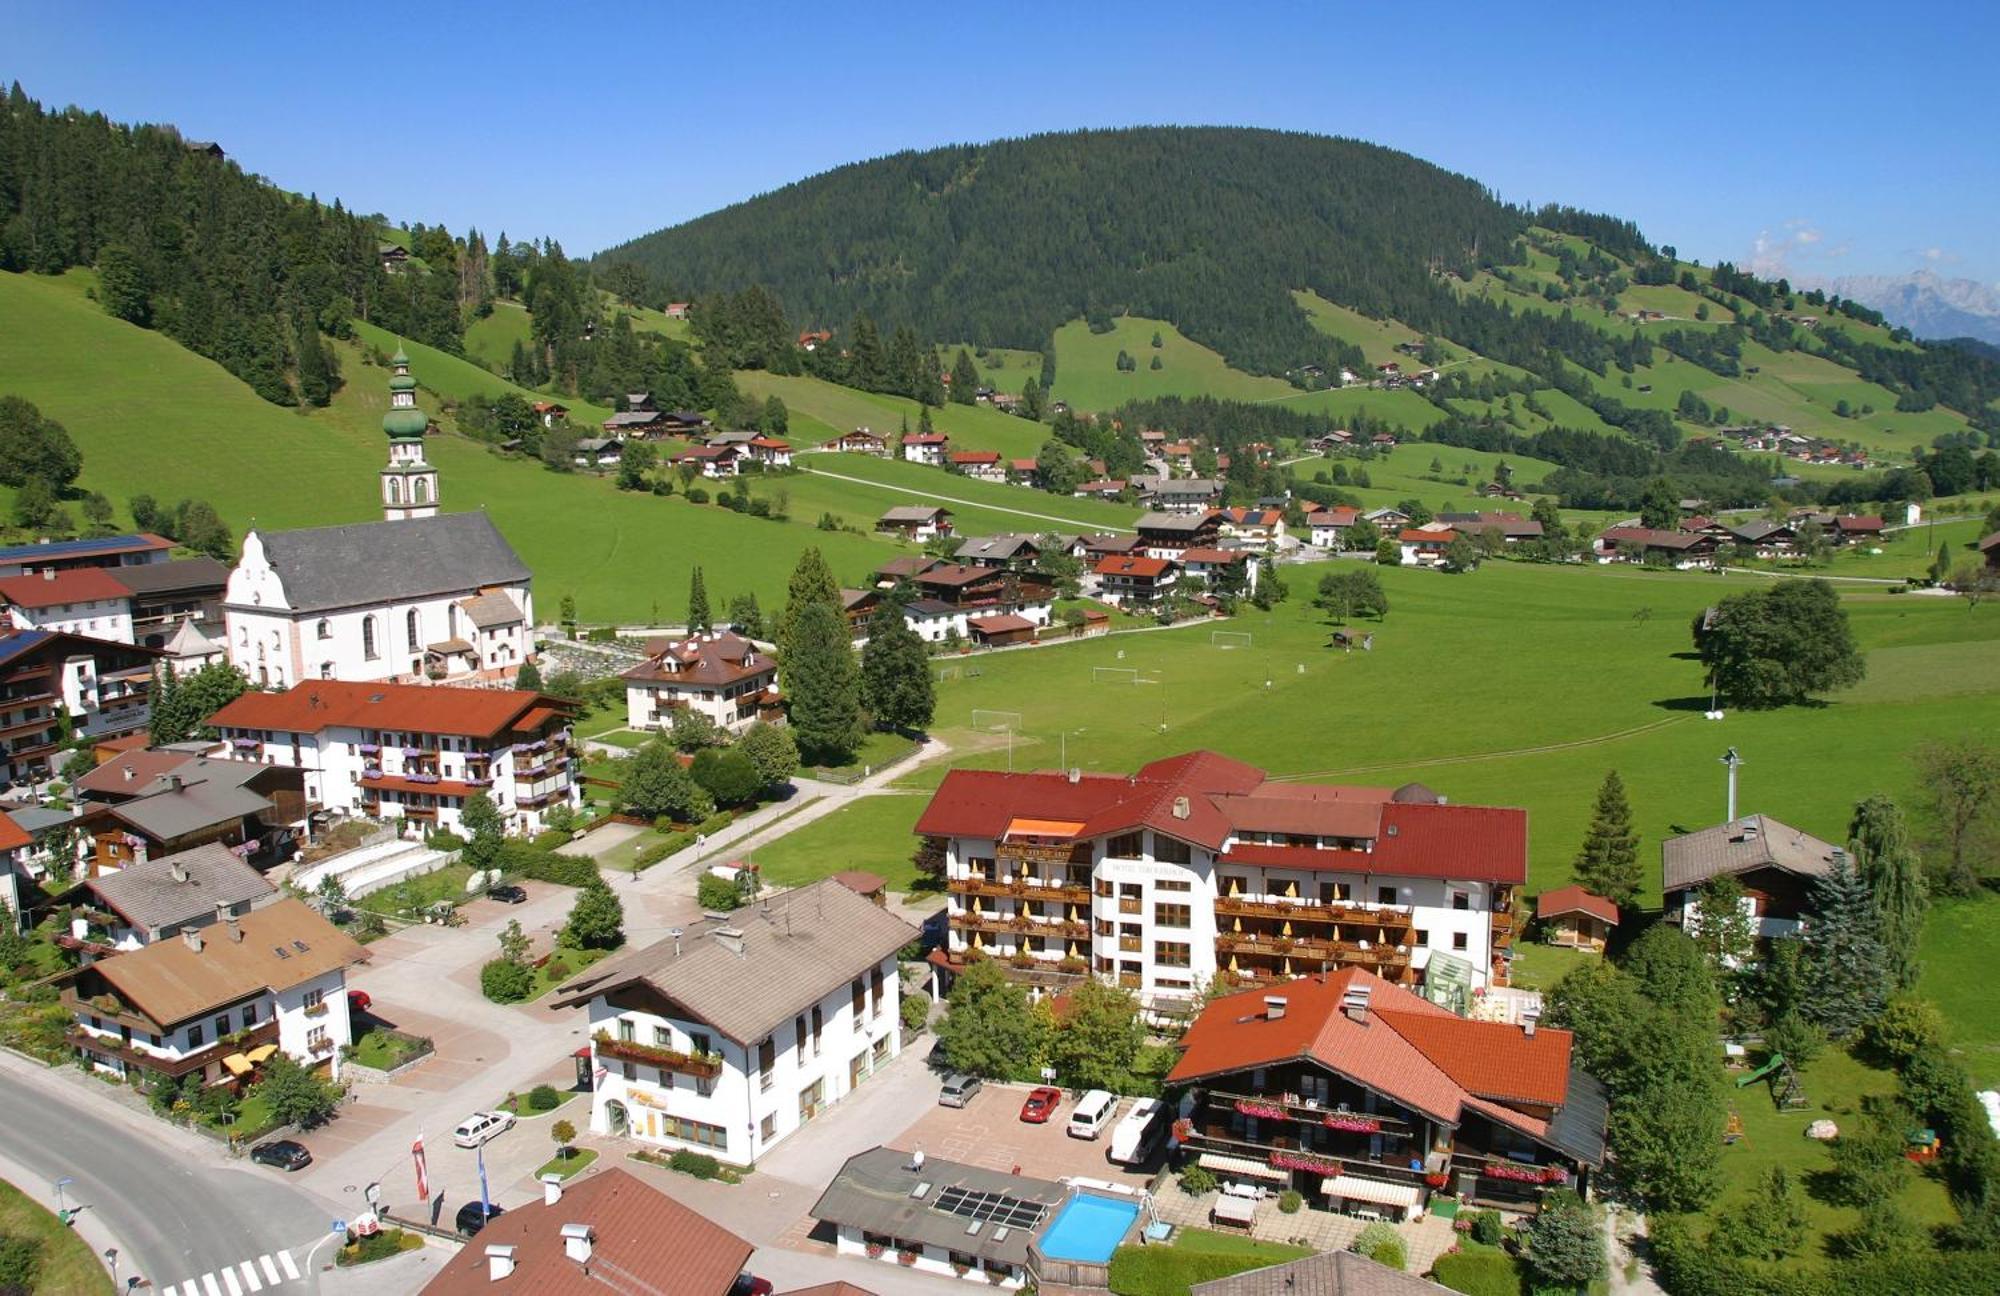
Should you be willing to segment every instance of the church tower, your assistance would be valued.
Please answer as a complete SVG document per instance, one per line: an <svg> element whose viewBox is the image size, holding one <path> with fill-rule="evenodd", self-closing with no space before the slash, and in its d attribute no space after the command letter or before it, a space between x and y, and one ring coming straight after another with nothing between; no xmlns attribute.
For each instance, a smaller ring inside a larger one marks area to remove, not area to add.
<svg viewBox="0 0 2000 1296"><path fill-rule="evenodd" d="M423 446L429 418L416 405L416 386L407 355L399 348L392 359L393 375L390 381L390 407L382 423L389 440L389 461L381 476L385 519L392 521L435 516L438 511L438 474L426 461Z"/></svg>

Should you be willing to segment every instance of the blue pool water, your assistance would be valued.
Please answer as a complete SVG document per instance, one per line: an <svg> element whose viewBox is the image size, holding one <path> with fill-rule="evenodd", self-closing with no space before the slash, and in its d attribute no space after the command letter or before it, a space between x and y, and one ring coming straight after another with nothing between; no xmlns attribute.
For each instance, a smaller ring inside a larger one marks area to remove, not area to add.
<svg viewBox="0 0 2000 1296"><path fill-rule="evenodd" d="M1048 1258L1100 1264L1107 1264L1141 1209L1137 1201L1124 1201L1079 1192L1063 1206L1039 1240L1039 1248Z"/></svg>

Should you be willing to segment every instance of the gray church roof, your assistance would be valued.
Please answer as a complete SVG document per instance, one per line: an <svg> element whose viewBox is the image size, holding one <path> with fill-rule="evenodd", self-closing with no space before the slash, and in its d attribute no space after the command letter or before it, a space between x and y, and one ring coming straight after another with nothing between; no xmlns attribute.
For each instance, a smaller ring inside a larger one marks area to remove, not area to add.
<svg viewBox="0 0 2000 1296"><path fill-rule="evenodd" d="M290 607L300 613L461 593L489 586L528 581L531 573L485 513L474 511L415 518L260 534L268 561L282 582Z"/></svg>

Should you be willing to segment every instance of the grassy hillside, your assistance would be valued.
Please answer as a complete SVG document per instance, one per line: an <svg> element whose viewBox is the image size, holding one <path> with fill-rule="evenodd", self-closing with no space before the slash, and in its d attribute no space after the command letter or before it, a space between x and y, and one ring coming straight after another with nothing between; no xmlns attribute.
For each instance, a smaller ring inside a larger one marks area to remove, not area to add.
<svg viewBox="0 0 2000 1296"><path fill-rule="evenodd" d="M863 425L880 435L894 437L905 419L913 430L920 423L920 406L908 398L859 391L817 378L775 375L759 371L739 371L736 376L740 390L761 400L773 394L781 396L792 416L792 439L797 443L828 439ZM1008 457L1033 457L1049 434L1048 427L983 406L948 404L931 412L936 428L950 435L956 449L995 450ZM802 430L797 416L802 412L816 422Z"/></svg>
<svg viewBox="0 0 2000 1296"><path fill-rule="evenodd" d="M882 510L900 503L945 503L954 511L956 528L962 533L1009 531L1130 529L1140 510L1114 503L1063 497L1025 487L969 479L928 466L861 455L812 454L797 460L812 476L827 479L814 498L824 498L828 488L835 493L823 506L844 514L865 513L870 523ZM801 507L804 483L797 477L773 482L773 487L791 490L795 516L817 518ZM867 485L832 480L834 476L859 479Z"/></svg>
<svg viewBox="0 0 2000 1296"><path fill-rule="evenodd" d="M1082 320L1071 321L1054 332L1057 369L1053 395L1080 410L1107 411L1128 400L1166 395L1210 395L1247 401L1286 395L1295 389L1281 380L1234 371L1217 352L1190 340L1165 321L1129 316L1117 318L1111 332L1094 334ZM1134 358L1135 370L1120 372L1115 363L1121 349ZM1150 343L1156 332L1163 340L1160 349ZM1154 356L1161 358L1162 369L1150 368Z"/></svg>
<svg viewBox="0 0 2000 1296"><path fill-rule="evenodd" d="M376 474L386 455L379 422L387 404L386 371L367 365L352 344L338 347L346 384L329 409L307 413L270 406L219 368L154 333L114 321L63 281L0 273L0 391L22 395L65 424L85 457L81 486L102 491L120 508L135 493L209 498L238 535L249 525L283 529L379 517ZM808 519L779 524L668 498L617 492L607 479L554 473L455 436L434 437L427 452L439 466L446 509L486 508L532 568L545 601L573 593L586 620L635 620L680 614L692 563L705 563L712 598L750 588L773 607L802 548L817 544L843 580L854 581L896 550L887 540L814 531ZM453 392L496 379L464 361L410 348L419 376Z"/></svg>
<svg viewBox="0 0 2000 1296"><path fill-rule="evenodd" d="M455 404L476 393L491 399L514 392L529 400L544 399L540 394L512 383L466 359L398 338L387 331L357 320L352 324L360 340L391 355L400 346L411 360L413 374L424 389ZM577 399L564 398L574 423L590 428L609 416L612 410Z"/></svg>
<svg viewBox="0 0 2000 1296"><path fill-rule="evenodd" d="M465 348L468 356L496 372L505 372L516 343L526 344L531 336L531 315L519 302L499 300L494 302L491 314L468 325L465 331Z"/></svg>
<svg viewBox="0 0 2000 1296"><path fill-rule="evenodd" d="M1309 291L1294 290L1292 298L1306 314L1314 328L1328 336L1360 347L1371 365L1390 362L1409 363L1409 357L1395 350L1399 343L1422 341L1417 332L1395 321L1376 321Z"/></svg>

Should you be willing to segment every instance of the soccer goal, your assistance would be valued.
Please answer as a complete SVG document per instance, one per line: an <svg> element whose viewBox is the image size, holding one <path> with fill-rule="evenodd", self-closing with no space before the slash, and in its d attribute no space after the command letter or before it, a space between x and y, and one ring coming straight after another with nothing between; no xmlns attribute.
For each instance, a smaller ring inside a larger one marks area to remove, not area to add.
<svg viewBox="0 0 2000 1296"><path fill-rule="evenodd" d="M1249 632L1216 630L1211 632L1211 646L1223 649L1248 648L1253 646L1253 635Z"/></svg>
<svg viewBox="0 0 2000 1296"><path fill-rule="evenodd" d="M974 709L972 713L971 725L974 729L992 732L1019 732L1021 728L1021 713L1009 711Z"/></svg>
<svg viewBox="0 0 2000 1296"><path fill-rule="evenodd" d="M957 665L948 665L937 668L937 682L942 683L961 678L961 668Z"/></svg>
<svg viewBox="0 0 2000 1296"><path fill-rule="evenodd" d="M1139 682L1137 668L1105 666L1092 666L1092 685L1107 683L1135 684Z"/></svg>

